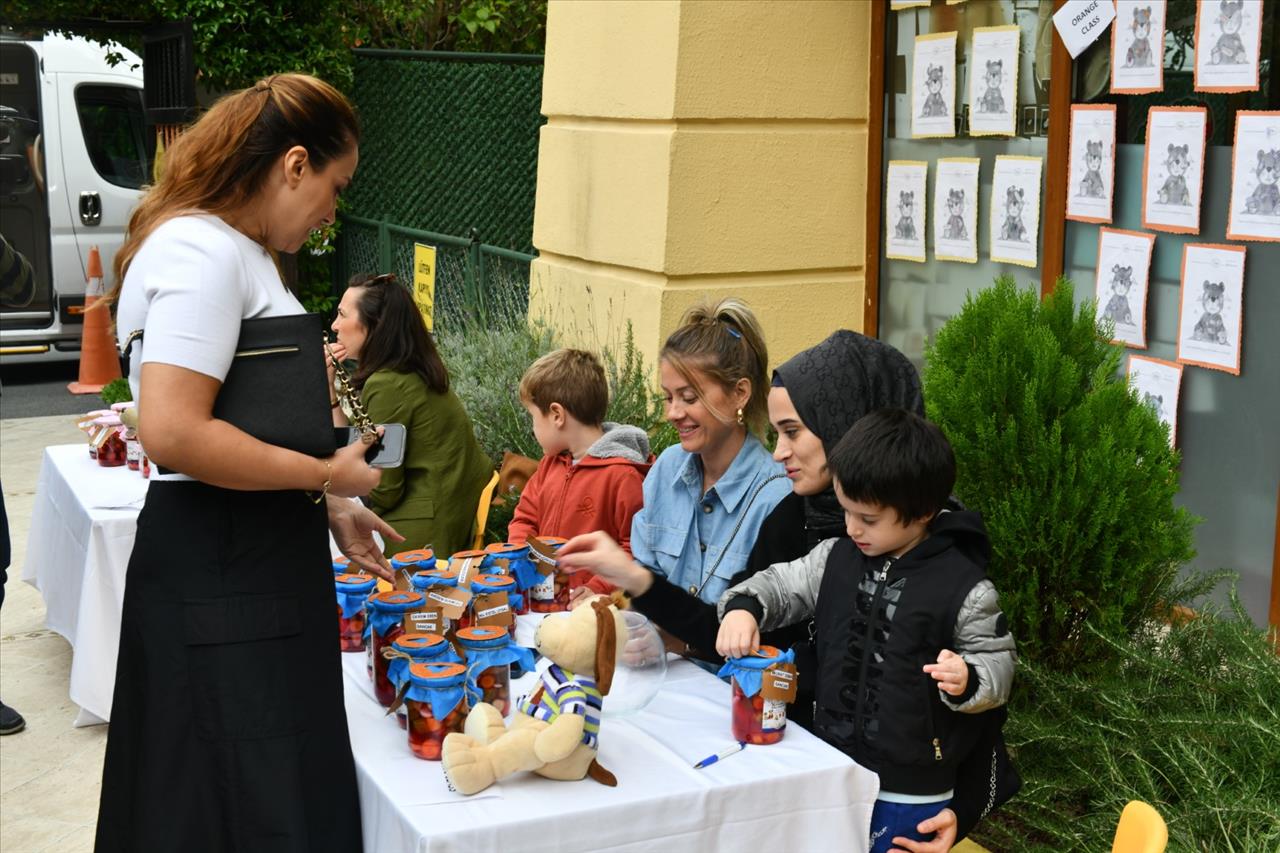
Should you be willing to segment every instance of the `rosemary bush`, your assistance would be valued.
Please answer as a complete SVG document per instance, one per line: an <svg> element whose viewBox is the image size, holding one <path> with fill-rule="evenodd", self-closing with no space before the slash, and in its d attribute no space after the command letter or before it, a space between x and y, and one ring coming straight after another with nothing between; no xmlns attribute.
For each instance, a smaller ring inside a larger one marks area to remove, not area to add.
<svg viewBox="0 0 1280 853"><path fill-rule="evenodd" d="M1195 591L1178 584L1178 568L1192 556L1192 516L1172 503L1178 489L1178 453L1169 447L1166 427L1131 393L1118 370L1123 350L1098 334L1092 301L1076 310L1071 284L1065 280L1043 302L1034 292L1018 289L1011 278L1001 278L990 288L968 298L964 308L941 329L927 350L924 383L929 417L944 430L956 451L958 498L983 514L994 550L990 568L1022 657L1056 672L1081 671L1113 655L1106 639L1126 637L1159 612Z"/></svg>
<svg viewBox="0 0 1280 853"><path fill-rule="evenodd" d="M1272 641L1253 624L1233 591L1227 608L1205 603L1197 617L1155 627L1152 622L1129 637L1116 638L1086 623L1084 631L1112 655L1107 666L1084 677L1023 659L1006 734L1025 784L1019 795L977 827L976 838L994 851L1066 850L1107 851L1119 814L1130 799L1152 803L1169 825L1169 851L1280 851L1280 658Z"/></svg>

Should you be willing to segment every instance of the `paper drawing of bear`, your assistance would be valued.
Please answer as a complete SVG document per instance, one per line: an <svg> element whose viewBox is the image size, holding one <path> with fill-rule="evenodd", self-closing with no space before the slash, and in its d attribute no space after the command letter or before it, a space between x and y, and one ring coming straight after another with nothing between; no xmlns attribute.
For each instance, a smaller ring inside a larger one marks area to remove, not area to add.
<svg viewBox="0 0 1280 853"><path fill-rule="evenodd" d="M964 189L953 188L949 190L946 204L948 216L943 235L944 239L955 240L967 240L967 229L964 219L965 193Z"/></svg>
<svg viewBox="0 0 1280 853"><path fill-rule="evenodd" d="M1221 32L1210 53L1210 65L1233 65L1248 64L1244 43L1239 34L1243 21L1243 0L1220 0L1218 21Z"/></svg>
<svg viewBox="0 0 1280 853"><path fill-rule="evenodd" d="M1280 215L1280 187L1276 184L1280 178L1280 149L1273 149L1269 151L1259 151L1255 168L1255 175L1259 183L1246 201L1246 214Z"/></svg>
<svg viewBox="0 0 1280 853"><path fill-rule="evenodd" d="M921 114L922 117L940 117L948 115L947 106L941 94L944 82L942 65L928 65L925 84L927 96L924 102Z"/></svg>
<svg viewBox="0 0 1280 853"><path fill-rule="evenodd" d="M1080 186L1079 196L1091 198L1105 198L1105 189L1101 173L1101 169L1103 158L1103 143L1099 141L1087 141L1084 160L1086 172Z"/></svg>
<svg viewBox="0 0 1280 853"><path fill-rule="evenodd" d="M1126 67L1150 67L1154 64L1149 38L1152 26L1151 20L1152 8L1148 7L1133 9L1133 20L1130 25L1133 36L1133 40L1127 51L1125 63Z"/></svg>
<svg viewBox="0 0 1280 853"><path fill-rule="evenodd" d="M1019 187L1008 187L1006 197L1006 216L1001 228L1001 239L1023 242L1027 242L1027 234L1025 226L1022 221L1022 214L1025 202L1025 194L1023 189Z"/></svg>
<svg viewBox="0 0 1280 853"><path fill-rule="evenodd" d="M1189 168L1189 145L1177 146L1169 143L1165 164L1167 176L1163 184L1158 191L1158 201L1163 204L1187 206L1191 204L1190 194L1185 178L1185 174Z"/></svg>
<svg viewBox="0 0 1280 853"><path fill-rule="evenodd" d="M1143 392L1141 402L1149 408L1160 420L1165 421L1168 419L1164 416L1163 406L1163 396L1150 393L1151 392Z"/></svg>
<svg viewBox="0 0 1280 853"><path fill-rule="evenodd" d="M1204 312L1193 327L1192 340L1226 346L1228 342L1225 325L1221 315L1224 305L1224 294L1225 286L1223 282L1211 282L1205 279L1200 302Z"/></svg>
<svg viewBox="0 0 1280 853"><path fill-rule="evenodd" d="M914 223L914 191L900 191L899 212L900 217L895 226L895 237L904 240L917 240L917 234L916 227Z"/></svg>
<svg viewBox="0 0 1280 853"><path fill-rule="evenodd" d="M1003 77L1003 60L988 60L986 64L986 71L984 77L986 88L979 102L978 108L981 113L1006 113L1006 109L1004 99L1000 89Z"/></svg>
<svg viewBox="0 0 1280 853"><path fill-rule="evenodd" d="M1104 311L1103 318L1112 320L1116 324L1133 325L1133 318L1128 298L1128 294L1132 286L1132 266L1121 266L1117 264L1112 266L1112 276L1111 285L1112 295Z"/></svg>

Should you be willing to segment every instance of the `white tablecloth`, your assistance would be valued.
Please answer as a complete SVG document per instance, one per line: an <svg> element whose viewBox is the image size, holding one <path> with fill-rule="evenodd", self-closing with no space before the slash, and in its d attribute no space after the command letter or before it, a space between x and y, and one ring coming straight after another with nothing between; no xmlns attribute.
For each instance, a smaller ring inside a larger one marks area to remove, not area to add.
<svg viewBox="0 0 1280 853"><path fill-rule="evenodd" d="M103 468L89 458L86 444L49 446L44 453L31 520L23 579L40 590L46 605L46 625L67 639L73 649L69 697L82 708L75 725L93 725L109 719L114 683L126 567L133 546L137 519L149 482L127 467Z"/></svg>
<svg viewBox="0 0 1280 853"><path fill-rule="evenodd" d="M701 771L693 768L695 761L730 747L730 686L686 661L672 660L664 688L645 711L621 717L604 717L599 762L618 777L618 788L607 788L593 781L557 782L526 773L507 778L476 797L466 798L448 791L439 762L417 760L408 750L406 735L373 699L363 654L344 654L346 706L360 792L366 850L381 853L466 853L508 849L531 853L678 851L866 851L872 805L879 789L876 776L797 726L789 726L781 743L751 747Z"/></svg>

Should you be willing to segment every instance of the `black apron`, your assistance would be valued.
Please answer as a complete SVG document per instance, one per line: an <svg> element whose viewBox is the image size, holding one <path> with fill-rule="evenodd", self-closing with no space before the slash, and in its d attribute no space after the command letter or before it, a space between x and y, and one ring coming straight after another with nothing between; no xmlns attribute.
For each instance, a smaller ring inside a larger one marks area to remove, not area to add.
<svg viewBox="0 0 1280 853"><path fill-rule="evenodd" d="M111 722L108 736L95 850L99 853L160 853L164 851L242 853L332 850L353 853L361 850L360 811L344 706L338 632L325 509L297 491L242 492L197 483L155 481L150 486L128 568Z"/></svg>

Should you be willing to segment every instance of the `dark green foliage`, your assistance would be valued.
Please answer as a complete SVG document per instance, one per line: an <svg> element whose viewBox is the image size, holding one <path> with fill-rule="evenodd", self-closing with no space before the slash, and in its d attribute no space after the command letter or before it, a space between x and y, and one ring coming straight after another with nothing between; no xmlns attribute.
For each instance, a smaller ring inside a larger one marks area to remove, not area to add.
<svg viewBox="0 0 1280 853"><path fill-rule="evenodd" d="M131 388L127 378L122 377L113 380L104 386L100 394L103 403L109 406L118 402L124 402L132 400Z"/></svg>
<svg viewBox="0 0 1280 853"><path fill-rule="evenodd" d="M975 838L994 851L1107 851L1120 812L1130 799L1150 802L1169 824L1169 851L1280 851L1280 659L1272 642L1252 622L1233 592L1227 612L1206 604L1196 619L1139 630L1131 638L1117 639L1087 625L1084 632L1107 651L1111 662L1085 677L1023 659L1006 735L1025 782L1019 795L980 826Z"/></svg>
<svg viewBox="0 0 1280 853"><path fill-rule="evenodd" d="M924 385L929 417L943 428L957 453L959 499L983 513L993 545L991 572L1023 657L1053 670L1080 671L1111 655L1103 637L1121 637L1138 628L1162 606L1171 603L1179 567L1192 556L1192 517L1172 504L1178 489L1178 455L1168 446L1167 431L1150 410L1140 404L1117 373L1122 351L1099 336L1092 302L1076 311L1069 281L1044 301L1007 278L967 300L965 308L943 327L928 349ZM1086 619L1099 631L1085 631Z"/></svg>

